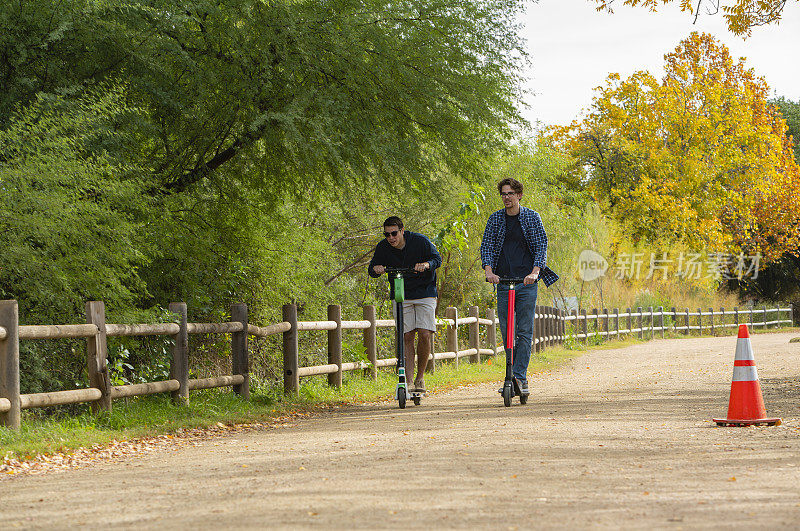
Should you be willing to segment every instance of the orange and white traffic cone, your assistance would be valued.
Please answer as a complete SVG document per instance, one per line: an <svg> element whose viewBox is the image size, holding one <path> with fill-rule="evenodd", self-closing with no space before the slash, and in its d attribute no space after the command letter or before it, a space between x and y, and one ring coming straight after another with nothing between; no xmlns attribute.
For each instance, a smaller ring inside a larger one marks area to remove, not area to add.
<svg viewBox="0 0 800 531"><path fill-rule="evenodd" d="M723 419L714 418L713 421L722 426L777 425L781 423L781 418L767 418L766 412L753 354L749 333L747 325L741 324L739 328L727 418Z"/></svg>

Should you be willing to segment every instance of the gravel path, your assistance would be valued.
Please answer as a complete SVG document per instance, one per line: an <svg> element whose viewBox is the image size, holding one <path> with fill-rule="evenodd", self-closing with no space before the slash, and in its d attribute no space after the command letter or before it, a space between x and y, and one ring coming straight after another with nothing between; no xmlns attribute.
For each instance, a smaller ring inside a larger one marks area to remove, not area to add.
<svg viewBox="0 0 800 531"><path fill-rule="evenodd" d="M800 343L789 344L792 332L752 336L753 346L769 415L784 417L779 427L717 428L709 419L726 413L736 338L657 340L617 350L594 351L557 370L532 376L529 405L504 408L496 384L472 386L432 395L421 406L399 411L394 403L366 404L295 421L279 428L232 434L145 456L106 460L82 469L16 477L0 481L0 529L88 527L185 528L192 527L479 528L797 528L800 523Z"/></svg>

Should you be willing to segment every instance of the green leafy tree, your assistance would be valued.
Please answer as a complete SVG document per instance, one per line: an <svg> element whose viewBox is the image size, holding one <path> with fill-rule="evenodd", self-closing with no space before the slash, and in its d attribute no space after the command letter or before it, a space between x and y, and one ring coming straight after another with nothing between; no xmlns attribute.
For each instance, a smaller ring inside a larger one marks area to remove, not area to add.
<svg viewBox="0 0 800 531"><path fill-rule="evenodd" d="M0 131L0 231L5 243L0 254L0 297L20 299L20 311L27 322L62 322L82 314L85 300L105 300L113 308L131 308L145 290L137 274L138 267L146 263L144 249L139 238L141 226L148 213L148 201L141 195L142 185L134 168L122 165L106 150L114 140L115 118L126 112L121 103L122 93L115 89L105 89L102 94L91 93L79 99L68 101L60 97L41 97L12 116L7 127Z"/></svg>
<svg viewBox="0 0 800 531"><path fill-rule="evenodd" d="M778 109L786 123L787 128L786 133L791 139L793 143L793 148L795 161L800 165L800 101L794 102L789 99L783 97L779 97L769 102Z"/></svg>
<svg viewBox="0 0 800 531"><path fill-rule="evenodd" d="M101 80L125 78L130 101L148 111L134 127L141 138L140 158L158 178L162 191L179 192L232 176L219 173L224 166L239 174L244 184L270 192L277 187L292 190L378 180L426 182L426 177L444 167L463 173L472 171L478 158L510 137L509 123L521 121L515 107L518 95L516 69L524 53L513 20L521 4L516 0L413 0L398 3L385 0L280 1L232 0L180 2L173 1L97 2L74 0L65 5L43 0L25 0L4 6L0 16L1 52L0 75L6 86L0 105L0 126L16 103L32 101L40 93L75 93Z"/></svg>
<svg viewBox="0 0 800 531"><path fill-rule="evenodd" d="M147 247L144 232L151 205L141 192L145 185L135 167L123 164L112 154L126 145L125 139L115 133L121 123L137 112L125 107L122 91L110 86L76 98L43 95L11 115L0 133L0 226L4 244L0 253L0 298L19 300L21 321L25 324L57 324L83 321L85 300L106 300L110 318L116 320L127 317L147 292L137 271L147 264ZM22 392L36 392L68 389L85 385L82 374L85 369L85 347L79 342L26 342L21 345Z"/></svg>

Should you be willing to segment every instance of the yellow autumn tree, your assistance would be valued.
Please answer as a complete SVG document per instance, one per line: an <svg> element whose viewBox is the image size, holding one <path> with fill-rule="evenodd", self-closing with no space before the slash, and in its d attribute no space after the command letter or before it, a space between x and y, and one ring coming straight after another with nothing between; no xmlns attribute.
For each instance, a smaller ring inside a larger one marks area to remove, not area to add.
<svg viewBox="0 0 800 531"><path fill-rule="evenodd" d="M690 13L696 20L699 15L704 14L713 15L722 14L729 29L733 34L749 36L754 26L766 25L779 23L784 9L790 0L622 0L622 5L641 6L656 11L662 4L678 3L682 11ZM592 0L598 5L597 9L612 12L616 0Z"/></svg>
<svg viewBox="0 0 800 531"><path fill-rule="evenodd" d="M681 242L699 250L762 255L767 262L800 248L800 170L793 157L791 140L785 135L786 125L779 112L767 102L769 89L765 80L746 67L743 59L734 61L726 47L707 34L693 33L666 57L665 74L661 82L648 72L641 71L624 80L614 73L598 91L590 113L583 121L552 131L553 141L572 152L579 161L576 171L587 170L586 183L598 199L634 241Z"/></svg>

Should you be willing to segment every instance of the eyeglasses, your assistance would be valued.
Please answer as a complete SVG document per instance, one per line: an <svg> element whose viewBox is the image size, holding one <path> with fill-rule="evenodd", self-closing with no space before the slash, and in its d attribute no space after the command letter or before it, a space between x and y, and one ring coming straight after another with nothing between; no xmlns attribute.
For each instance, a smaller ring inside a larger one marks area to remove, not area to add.
<svg viewBox="0 0 800 531"><path fill-rule="evenodd" d="M514 191L510 192L502 192L501 191L500 196L504 198L514 196L516 195L516 192L512 192Z"/></svg>
<svg viewBox="0 0 800 531"><path fill-rule="evenodd" d="M388 232L384 231L383 233L386 238L393 237L398 236L396 235L400 232L399 230L395 230L395 231Z"/></svg>

